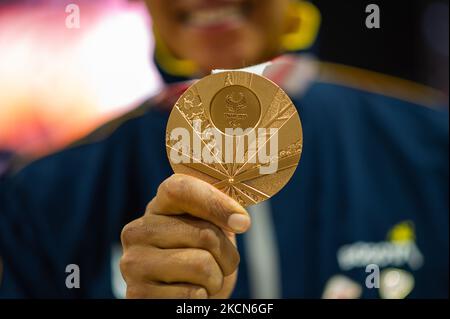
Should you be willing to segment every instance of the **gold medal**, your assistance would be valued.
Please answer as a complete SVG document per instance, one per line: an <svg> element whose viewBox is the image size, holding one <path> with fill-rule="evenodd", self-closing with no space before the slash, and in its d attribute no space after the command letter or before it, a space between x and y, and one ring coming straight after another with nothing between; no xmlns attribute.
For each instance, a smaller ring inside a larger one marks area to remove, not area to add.
<svg viewBox="0 0 450 319"><path fill-rule="evenodd" d="M175 173L187 174L201 179L213 185L236 200L245 207L268 199L282 189L293 175L300 159L302 148L302 130L299 116L293 103L283 90L265 77L242 71L227 71L207 76L190 86L177 101L170 115L166 132L166 148L171 166Z"/></svg>

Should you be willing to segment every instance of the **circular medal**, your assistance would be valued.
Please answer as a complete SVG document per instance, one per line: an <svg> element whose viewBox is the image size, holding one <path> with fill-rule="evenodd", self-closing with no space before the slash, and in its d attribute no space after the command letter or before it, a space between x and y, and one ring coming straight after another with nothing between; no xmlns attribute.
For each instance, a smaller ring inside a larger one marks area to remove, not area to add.
<svg viewBox="0 0 450 319"><path fill-rule="evenodd" d="M193 84L178 99L170 115L166 131L166 149L171 166L175 173L187 174L204 180L230 196L245 207L268 199L282 189L293 175L300 159L302 148L302 131L300 118L291 100L283 90L265 77L242 71L226 71L207 76Z"/></svg>

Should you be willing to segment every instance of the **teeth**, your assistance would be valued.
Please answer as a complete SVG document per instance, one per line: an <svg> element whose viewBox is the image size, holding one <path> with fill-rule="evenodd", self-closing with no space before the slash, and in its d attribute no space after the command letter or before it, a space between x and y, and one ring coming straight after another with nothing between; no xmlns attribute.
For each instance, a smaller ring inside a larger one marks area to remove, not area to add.
<svg viewBox="0 0 450 319"><path fill-rule="evenodd" d="M189 13L187 23L193 26L202 27L220 24L226 22L231 22L243 20L244 16L241 8L234 6L229 6L225 7L210 9L203 9L194 11Z"/></svg>

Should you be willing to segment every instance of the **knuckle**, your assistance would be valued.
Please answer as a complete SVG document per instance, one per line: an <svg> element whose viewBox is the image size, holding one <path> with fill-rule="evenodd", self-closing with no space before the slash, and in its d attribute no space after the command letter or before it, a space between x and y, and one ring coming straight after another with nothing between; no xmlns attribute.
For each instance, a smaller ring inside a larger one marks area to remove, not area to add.
<svg viewBox="0 0 450 319"><path fill-rule="evenodd" d="M210 253L206 251L202 251L197 254L197 255L194 260L193 265L194 271L208 277L212 275L214 270L213 266L214 260L214 259Z"/></svg>
<svg viewBox="0 0 450 319"><path fill-rule="evenodd" d="M218 273L212 276L209 276L207 280L207 284L211 291L211 294L215 294L219 292L222 289L223 285L223 275L220 273Z"/></svg>
<svg viewBox="0 0 450 319"><path fill-rule="evenodd" d="M220 239L216 231L211 228L204 228L199 230L199 239L202 245L211 252L215 253L216 254L220 254Z"/></svg>
<svg viewBox="0 0 450 319"><path fill-rule="evenodd" d="M155 196L152 200L147 203L145 211L145 214L148 215L154 212L154 208ZM161 191L159 190L161 186L159 186L157 192L158 193ZM158 197L158 194L157 195Z"/></svg>
<svg viewBox="0 0 450 319"><path fill-rule="evenodd" d="M202 276L204 281L206 285L213 294L217 292L222 288L223 280L223 276L211 254L205 251L205 253L200 254L196 260L194 271L198 272Z"/></svg>
<svg viewBox="0 0 450 319"><path fill-rule="evenodd" d="M122 229L121 236L121 241L124 248L127 248L133 245L144 244L150 245L154 242L161 232L164 232L168 227L161 216L150 214L151 215L146 215L129 223Z"/></svg>
<svg viewBox="0 0 450 319"><path fill-rule="evenodd" d="M133 268L136 263L136 261L135 254L127 252L128 253L123 254L120 260L120 265L121 269L127 270Z"/></svg>
<svg viewBox="0 0 450 319"><path fill-rule="evenodd" d="M174 174L170 177L165 180L160 186L158 190L159 195L161 195L173 200L182 199L184 195L187 191L187 182L184 176Z"/></svg>
<svg viewBox="0 0 450 319"><path fill-rule="evenodd" d="M121 233L121 240L122 244L125 248L133 244L136 240L138 236L138 235L142 230L142 219L138 219L131 222L124 226Z"/></svg>
<svg viewBox="0 0 450 319"><path fill-rule="evenodd" d="M161 256L152 249L148 250L147 249L143 250L138 248L134 248L126 251L121 257L119 261L119 266L122 276L127 283L132 282L141 282L146 280L147 278L154 277L159 267Z"/></svg>
<svg viewBox="0 0 450 319"><path fill-rule="evenodd" d="M135 267L136 261L132 254L128 253L124 253L126 254L123 254L120 260L119 267L120 265L120 270L125 280L126 279L133 273L133 268Z"/></svg>
<svg viewBox="0 0 450 319"><path fill-rule="evenodd" d="M132 233L130 224L126 224L122 230L120 238L121 236L121 239L122 245L125 247L129 246L131 241L131 233Z"/></svg>

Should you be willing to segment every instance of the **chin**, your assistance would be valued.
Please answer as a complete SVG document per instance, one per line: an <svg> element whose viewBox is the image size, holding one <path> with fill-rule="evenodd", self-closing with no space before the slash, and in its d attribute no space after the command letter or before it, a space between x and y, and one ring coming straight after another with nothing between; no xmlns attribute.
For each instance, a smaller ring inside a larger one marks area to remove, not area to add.
<svg viewBox="0 0 450 319"><path fill-rule="evenodd" d="M195 60L199 61L200 68L204 70L219 69L236 69L245 67L251 65L255 64L256 60L253 54L245 54L246 52L244 50L236 48L232 50L211 50L211 47L209 50L205 48L202 52L207 52L207 54L203 54L195 59Z"/></svg>

